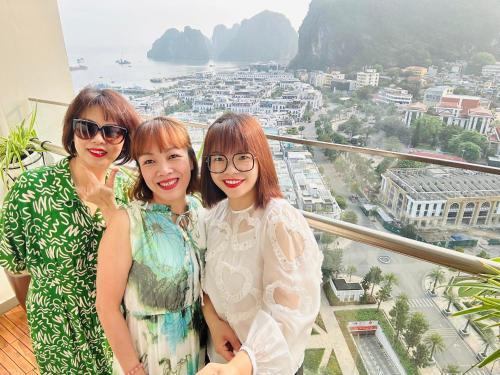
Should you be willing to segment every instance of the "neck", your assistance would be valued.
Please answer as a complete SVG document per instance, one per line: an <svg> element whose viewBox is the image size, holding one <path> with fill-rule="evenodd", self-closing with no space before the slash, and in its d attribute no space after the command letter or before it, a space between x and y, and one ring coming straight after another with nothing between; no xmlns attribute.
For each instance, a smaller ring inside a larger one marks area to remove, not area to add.
<svg viewBox="0 0 500 375"><path fill-rule="evenodd" d="M232 210L235 211L240 211L248 208L254 205L256 201L256 193L252 191L253 192L250 192L246 195L242 197L234 198L228 198L229 205Z"/></svg>
<svg viewBox="0 0 500 375"><path fill-rule="evenodd" d="M185 197L174 202L171 201L169 202L156 198L158 197L153 197L152 201L153 203L162 204L169 206L172 213L176 215L178 215L184 213L187 209L187 198Z"/></svg>
<svg viewBox="0 0 500 375"><path fill-rule="evenodd" d="M75 157L70 160L70 169L74 184L77 186L87 182L89 179L88 172L92 173L101 183L105 183L106 174L107 168L98 168L84 164L80 158Z"/></svg>

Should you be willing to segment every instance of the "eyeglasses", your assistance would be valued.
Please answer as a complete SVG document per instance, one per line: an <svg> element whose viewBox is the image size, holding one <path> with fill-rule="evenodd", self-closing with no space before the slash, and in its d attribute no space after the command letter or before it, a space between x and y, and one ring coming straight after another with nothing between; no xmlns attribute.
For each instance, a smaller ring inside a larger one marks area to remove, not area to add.
<svg viewBox="0 0 500 375"><path fill-rule="evenodd" d="M102 137L107 143L112 144L118 144L122 142L126 136L128 132L126 128L120 126L114 125L106 125L100 126L96 123L92 121L88 120L80 119L73 119L73 127L74 133L77 137L82 139L87 140L94 138L98 132L101 132Z"/></svg>
<svg viewBox="0 0 500 375"><path fill-rule="evenodd" d="M255 161L255 157L250 153L237 153L232 156L232 162L236 170L243 172L248 172L254 168ZM212 154L207 157L206 161L208 168L211 173L223 173L227 168L229 163L228 159L225 155L219 154Z"/></svg>

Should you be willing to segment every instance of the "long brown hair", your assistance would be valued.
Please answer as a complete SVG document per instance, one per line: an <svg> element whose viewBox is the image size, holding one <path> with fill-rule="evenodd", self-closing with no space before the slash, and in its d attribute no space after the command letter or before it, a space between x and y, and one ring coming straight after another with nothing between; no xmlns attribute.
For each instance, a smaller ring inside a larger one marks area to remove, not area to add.
<svg viewBox="0 0 500 375"><path fill-rule="evenodd" d="M257 207L265 207L271 198L281 198L282 196L271 152L266 137L258 120L250 115L244 114L226 113L217 119L209 128L205 137L201 170L201 191L204 204L209 208L227 197L224 193L214 182L208 168L208 156L214 153L228 154L240 152L250 152L255 156L259 169L259 173L256 184L257 199L255 203Z"/></svg>
<svg viewBox="0 0 500 375"><path fill-rule="evenodd" d="M114 121L119 125L127 128L128 133L124 140L122 150L116 160L120 160L120 164L124 164L131 159L130 150L132 138L136 129L142 121L132 105L120 94L110 89L97 89L90 87L86 87L80 91L70 104L65 115L63 124L62 145L72 158L76 156L76 150L74 144L73 119L79 118L84 111L91 107L99 107L103 112L105 119Z"/></svg>
<svg viewBox="0 0 500 375"><path fill-rule="evenodd" d="M189 194L199 191L198 165L188 132L185 126L180 122L172 118L160 116L146 121L139 126L135 133L132 145L131 156L136 162L140 170L138 159L142 155L148 151L154 143L162 151L170 147L181 149L187 149L189 158L193 166L190 179L186 193ZM131 198L143 201L150 201L153 197L152 191L150 190L141 174L140 173L131 192Z"/></svg>

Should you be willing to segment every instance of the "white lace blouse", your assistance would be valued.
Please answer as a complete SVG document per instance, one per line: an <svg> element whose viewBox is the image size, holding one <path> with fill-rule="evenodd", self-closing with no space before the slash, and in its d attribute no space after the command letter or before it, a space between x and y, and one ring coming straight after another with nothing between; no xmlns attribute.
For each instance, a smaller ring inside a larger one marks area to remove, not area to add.
<svg viewBox="0 0 500 375"><path fill-rule="evenodd" d="M232 211L226 199L205 213L204 227L207 240L205 270L202 282L204 291L208 294L220 318L226 320L237 334L252 362L254 375L283 374L294 374L302 364L306 345L320 307L320 293L322 254L319 250L313 234L303 216L284 199L272 199L265 209L256 209L252 207L242 211ZM208 349L211 361L224 363L224 359L216 353L210 342Z"/></svg>

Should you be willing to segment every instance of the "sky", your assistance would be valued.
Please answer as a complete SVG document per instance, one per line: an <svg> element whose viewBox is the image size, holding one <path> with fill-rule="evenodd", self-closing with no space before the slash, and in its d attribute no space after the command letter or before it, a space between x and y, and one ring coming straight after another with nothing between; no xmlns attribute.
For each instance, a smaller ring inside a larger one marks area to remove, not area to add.
<svg viewBox="0 0 500 375"><path fill-rule="evenodd" d="M201 30L207 37L211 38L214 26L218 24L224 24L229 27L264 10L269 10L283 13L290 21L293 26L297 31L308 11L310 0L162 0L142 0L138 1L120 0L58 0L61 21L66 45L69 50L92 47L103 47L111 45L118 47L129 46L149 46L168 29L173 27L182 30L186 25Z"/></svg>

